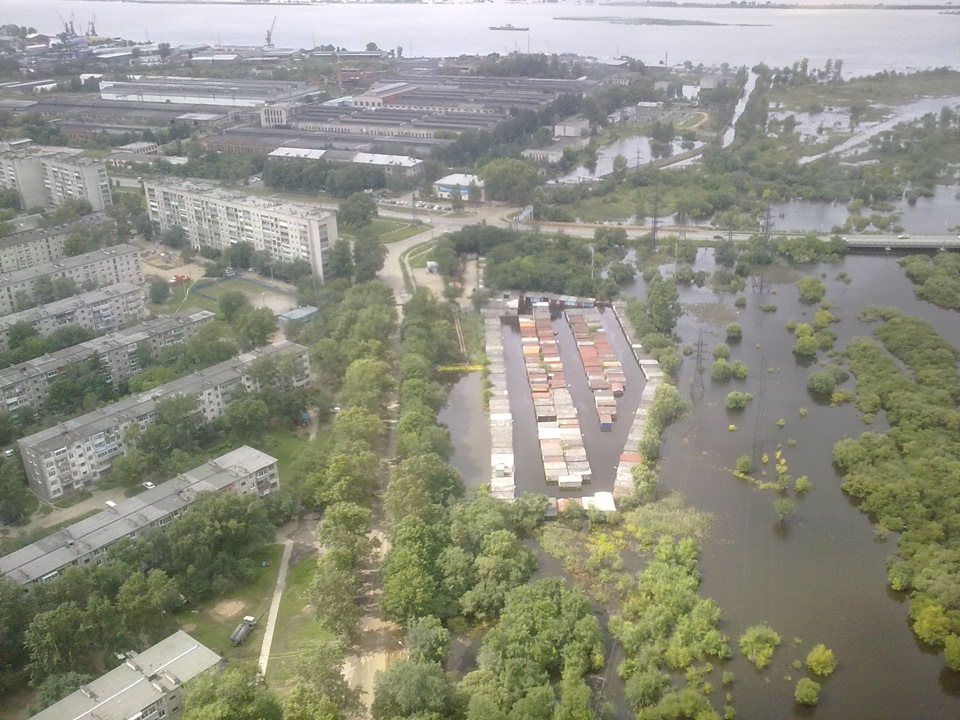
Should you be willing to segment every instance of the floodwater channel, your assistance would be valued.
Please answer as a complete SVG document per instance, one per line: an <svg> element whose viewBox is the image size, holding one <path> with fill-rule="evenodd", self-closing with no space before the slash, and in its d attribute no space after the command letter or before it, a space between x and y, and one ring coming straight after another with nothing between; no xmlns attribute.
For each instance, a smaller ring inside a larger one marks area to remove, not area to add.
<svg viewBox="0 0 960 720"><path fill-rule="evenodd" d="M680 288L685 311L677 330L683 345L704 341L702 390L695 384L696 358L685 357L677 385L689 402L689 413L665 433L661 467L662 486L682 494L687 503L714 516L709 537L703 542L701 595L717 600L735 657L722 667L736 674L732 690L738 718L754 720L816 716L820 720L847 720L851 718L956 718L960 712L960 675L945 669L942 654L920 644L910 630L905 597L887 589L886 557L895 552L896 535L877 541L870 520L840 488L841 480L832 466L832 445L840 438L886 429L880 417L872 427L863 423L852 405L833 407L815 402L806 389L807 374L817 368L800 365L792 354L793 336L784 328L787 320L811 321L814 308L800 305L792 280L761 294L746 290L747 308L737 311L730 295L719 296L706 288ZM949 342L960 339L960 315L918 301L894 253L847 256L842 262L801 267L795 275L818 275L827 285L826 297L840 322L830 327L838 336L837 349L843 349L853 336L870 334L873 327L855 319L866 304L891 305L929 320ZM611 489L614 469L643 382L628 375L628 385L613 433L600 433L590 405L583 410L585 386L574 350L561 350L595 479L582 493ZM459 379L440 418L451 427L457 449L453 461L471 487L489 480L488 449L477 374ZM543 481L532 406L521 362L519 333L508 323L503 330L509 394L527 400L513 404L518 491L558 493ZM808 475L813 490L795 499L796 509L785 523L779 523L773 507L777 494L736 479L730 471L738 455L752 454L759 475L761 454L782 450L792 476ZM821 681L820 703L815 711L797 709L793 700L794 683L806 674L790 666L821 641L833 650L839 665L834 675ZM747 626L767 621L784 639L770 666L760 673L738 655L735 641ZM751 370L747 381L712 382L709 375L710 349L724 338L724 327L732 320L743 325L743 341L731 346L731 358L743 360ZM605 311L604 324L625 367L635 369L613 316ZM750 392L754 398L745 411L734 413L724 407L725 394L734 389ZM700 250L695 269L714 270L711 251ZM563 349L566 324L563 318L553 321ZM639 278L626 294L643 297L644 283ZM776 303L777 312L761 312L763 303ZM848 273L849 284L836 278L839 272Z"/></svg>

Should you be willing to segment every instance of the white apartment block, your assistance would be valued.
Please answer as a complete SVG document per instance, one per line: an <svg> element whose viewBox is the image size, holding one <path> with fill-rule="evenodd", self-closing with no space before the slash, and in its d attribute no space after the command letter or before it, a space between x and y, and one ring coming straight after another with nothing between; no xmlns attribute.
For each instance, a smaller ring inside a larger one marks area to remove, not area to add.
<svg viewBox="0 0 960 720"><path fill-rule="evenodd" d="M216 666L221 660L219 655L183 631L179 631L140 653L128 652L119 666L34 716L29 720L175 720L182 714L184 706L183 685L204 671Z"/></svg>
<svg viewBox="0 0 960 720"><path fill-rule="evenodd" d="M95 211L101 211L112 204L109 181L104 164L101 160L79 156L77 151L71 151L65 148L32 148L28 150L11 150L0 152L0 187L17 190L24 208L59 206L68 200L86 200Z"/></svg>
<svg viewBox="0 0 960 720"><path fill-rule="evenodd" d="M223 250L236 243L249 242L256 250L267 252L274 261L289 262L301 260L309 264L314 275L324 280L330 251L337 238L336 216L312 205L284 202L253 196L203 183L168 181L144 181L144 186L150 219L162 231L175 226L182 227L188 240L195 249L205 246Z"/></svg>
<svg viewBox="0 0 960 720"><path fill-rule="evenodd" d="M10 410L26 407L40 408L48 396L51 384L71 368L91 358L98 358L100 370L114 386L140 372L140 349L142 345L148 347L154 355L171 345L183 343L193 335L198 327L215 319L215 313L195 308L190 308L170 316L163 316L136 326L100 337L0 370L0 408Z"/></svg>
<svg viewBox="0 0 960 720"><path fill-rule="evenodd" d="M135 247L126 243L114 246L71 257L65 257L56 261L0 275L0 317L14 313L19 298L33 299L38 277L45 276L55 279L65 277L71 278L79 286L91 283L95 288L122 283L143 284L140 251Z"/></svg>
<svg viewBox="0 0 960 720"><path fill-rule="evenodd" d="M77 231L88 228L95 228L110 221L104 213L92 213L72 222L52 227L23 231L0 238L0 273L6 273L58 260L64 256L64 245L67 238Z"/></svg>
<svg viewBox="0 0 960 720"><path fill-rule="evenodd" d="M292 356L296 365L295 386L301 387L310 383L309 355L306 347L287 341L282 341L236 357L140 394L132 396L24 438L17 440L31 490L47 500L53 500L72 490L91 485L109 470L113 458L128 451L128 429L132 426L142 431L154 421L156 406L160 401L177 396L193 397L205 421L209 422L223 415L236 387L242 384L249 389L256 389L255 381L246 373L257 360L267 357Z"/></svg>
<svg viewBox="0 0 960 720"><path fill-rule="evenodd" d="M141 319L145 314L144 293L140 286L129 283L119 283L16 313L0 318L0 352L8 349L10 327L20 322L30 323L41 337L47 337L58 329L72 325L88 328L98 332L115 331Z"/></svg>
<svg viewBox="0 0 960 720"><path fill-rule="evenodd" d="M0 559L0 577L26 586L49 581L71 566L101 565L106 561L109 546L124 538L135 539L152 528L163 528L180 516L205 492L232 492L241 496L254 493L261 498L280 490L277 458L247 446L242 446L131 498L120 501L95 514Z"/></svg>

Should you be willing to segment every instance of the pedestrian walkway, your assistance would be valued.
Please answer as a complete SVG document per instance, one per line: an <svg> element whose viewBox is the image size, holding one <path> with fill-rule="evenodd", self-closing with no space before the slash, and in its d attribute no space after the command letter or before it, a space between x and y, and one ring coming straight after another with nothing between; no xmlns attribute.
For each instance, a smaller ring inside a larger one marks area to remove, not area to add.
<svg viewBox="0 0 960 720"><path fill-rule="evenodd" d="M264 632L263 641L259 658L259 664L260 672L265 675L270 657L270 652L281 600L285 587L294 541L288 537L284 542L284 548L277 580L272 599Z"/></svg>

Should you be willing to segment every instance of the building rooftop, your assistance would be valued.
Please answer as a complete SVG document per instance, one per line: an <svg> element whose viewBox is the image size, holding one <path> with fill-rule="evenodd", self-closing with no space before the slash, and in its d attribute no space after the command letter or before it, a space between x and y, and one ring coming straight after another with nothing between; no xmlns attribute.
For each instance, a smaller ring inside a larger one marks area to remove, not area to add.
<svg viewBox="0 0 960 720"><path fill-rule="evenodd" d="M70 257L65 257L56 261L0 275L0 285L6 285L33 280L39 276L69 270L116 256L139 255L139 249L126 243L117 245Z"/></svg>
<svg viewBox="0 0 960 720"><path fill-rule="evenodd" d="M28 436L17 441L19 446L31 448L41 455L85 439L99 432L107 431L122 423L133 422L150 414L158 401L177 395L191 394L205 388L215 387L237 378L241 368L246 368L258 358L271 356L300 346L288 341L280 341L198 371L142 393L121 400Z"/></svg>
<svg viewBox="0 0 960 720"><path fill-rule="evenodd" d="M292 216L322 220L330 216L330 213L316 206L299 203L285 202L265 197L250 195L234 190L224 188L206 183L186 181L162 180L144 182L144 188L151 187L201 195L216 201L227 202L266 212L270 212L287 216Z"/></svg>
<svg viewBox="0 0 960 720"><path fill-rule="evenodd" d="M6 248L53 236L70 234L82 228L94 226L111 221L107 213L97 212L83 216L74 221L52 227L31 229L11 234L0 238L0 248Z"/></svg>
<svg viewBox="0 0 960 720"><path fill-rule="evenodd" d="M472 183L481 188L484 187L484 182L478 176L460 173L457 173L446 176L435 181L434 185L454 186L458 185L464 188L468 187Z"/></svg>
<svg viewBox="0 0 960 720"><path fill-rule="evenodd" d="M80 560L97 549L104 548L125 537L138 533L159 520L193 503L200 492L219 492L240 478L249 476L277 462L275 458L248 446L242 446L157 486L95 514L19 550L0 558L0 574L22 585L28 585Z"/></svg>
<svg viewBox="0 0 960 720"><path fill-rule="evenodd" d="M142 710L152 705L179 686L220 662L220 656L181 630L138 654L130 652L124 663L34 716L31 720L129 720L140 715Z"/></svg>
<svg viewBox="0 0 960 720"><path fill-rule="evenodd" d="M32 308L0 318L0 328L8 327L18 322L35 322L45 317L54 317L75 311L81 308L108 301L113 297L139 293L143 298L143 290L138 286L131 283L118 283L72 297Z"/></svg>

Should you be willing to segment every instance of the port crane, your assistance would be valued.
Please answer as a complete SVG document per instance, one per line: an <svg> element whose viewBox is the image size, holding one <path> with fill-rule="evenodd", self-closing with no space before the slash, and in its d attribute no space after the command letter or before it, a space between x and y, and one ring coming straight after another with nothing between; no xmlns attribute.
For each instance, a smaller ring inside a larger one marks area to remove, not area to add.
<svg viewBox="0 0 960 720"><path fill-rule="evenodd" d="M271 25L266 34L265 48L273 48L274 46L272 39L273 32L277 18L275 16Z"/></svg>

